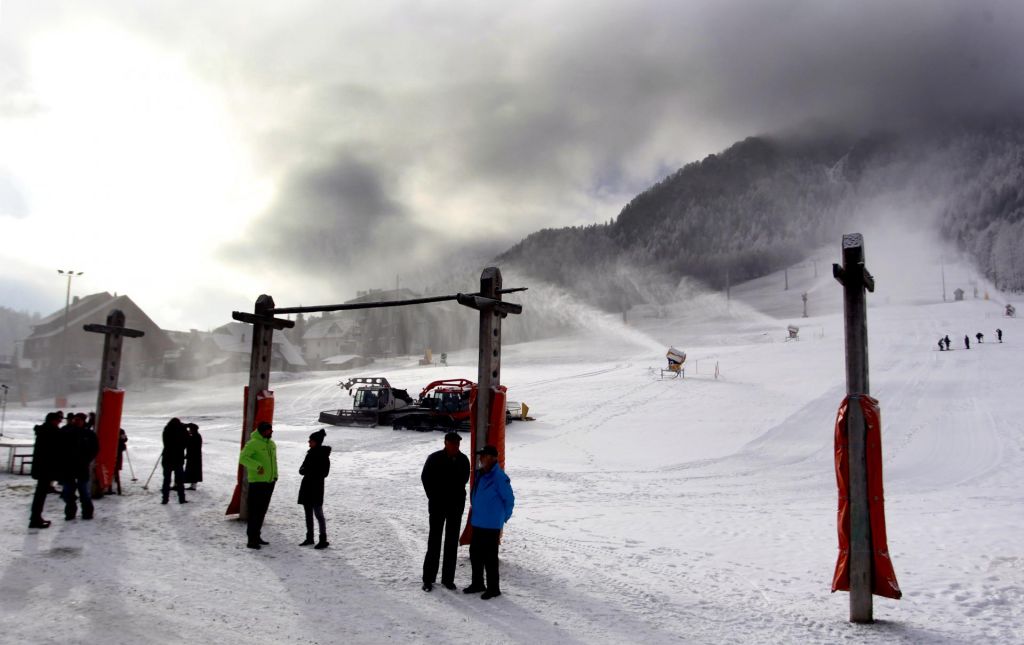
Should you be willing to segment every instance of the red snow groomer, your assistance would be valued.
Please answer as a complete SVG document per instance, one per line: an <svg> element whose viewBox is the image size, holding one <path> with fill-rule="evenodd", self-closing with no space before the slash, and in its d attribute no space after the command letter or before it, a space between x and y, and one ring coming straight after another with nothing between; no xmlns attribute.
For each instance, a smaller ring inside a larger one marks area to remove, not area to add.
<svg viewBox="0 0 1024 645"><path fill-rule="evenodd" d="M449 431L469 428L471 414L470 410L477 394L477 384L466 379L445 379L432 382L421 391L416 409L397 415L392 422L393 429L435 430Z"/></svg>
<svg viewBox="0 0 1024 645"><path fill-rule="evenodd" d="M471 405L475 398L477 389L476 384L466 379L447 379L432 382L422 390L416 402L410 397L407 390L395 388L383 377L355 377L338 385L353 397L353 408L322 411L319 416L319 422L340 426L375 427L379 425L391 425L394 429L439 430L455 430L468 428Z"/></svg>

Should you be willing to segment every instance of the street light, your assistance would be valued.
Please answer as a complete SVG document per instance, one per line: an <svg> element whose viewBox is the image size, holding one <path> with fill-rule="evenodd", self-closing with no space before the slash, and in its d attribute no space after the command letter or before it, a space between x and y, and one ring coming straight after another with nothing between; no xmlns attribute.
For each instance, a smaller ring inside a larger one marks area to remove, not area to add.
<svg viewBox="0 0 1024 645"><path fill-rule="evenodd" d="M57 273L67 277L66 304L62 337L61 360L61 372L57 379L58 390L55 402L56 407L61 408L66 406L67 391L66 360L67 332L69 320L70 290L72 277L82 276L84 272L76 272L72 270L63 270L58 269Z"/></svg>
<svg viewBox="0 0 1024 645"><path fill-rule="evenodd" d="M2 437L4 427L8 393L9 388L5 383L0 386L0 437Z"/></svg>

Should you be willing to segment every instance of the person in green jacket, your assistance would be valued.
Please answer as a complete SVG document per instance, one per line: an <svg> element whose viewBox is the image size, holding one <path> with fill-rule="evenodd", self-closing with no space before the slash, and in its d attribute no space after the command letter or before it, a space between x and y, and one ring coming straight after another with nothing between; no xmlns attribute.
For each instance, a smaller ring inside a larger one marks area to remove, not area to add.
<svg viewBox="0 0 1024 645"><path fill-rule="evenodd" d="M268 422L261 422L241 451L239 463L247 468L248 491L247 504L248 518L247 533L248 539L247 548L258 549L270 543L261 538L261 530L278 476L276 452L276 445L271 438L273 432L272 425Z"/></svg>

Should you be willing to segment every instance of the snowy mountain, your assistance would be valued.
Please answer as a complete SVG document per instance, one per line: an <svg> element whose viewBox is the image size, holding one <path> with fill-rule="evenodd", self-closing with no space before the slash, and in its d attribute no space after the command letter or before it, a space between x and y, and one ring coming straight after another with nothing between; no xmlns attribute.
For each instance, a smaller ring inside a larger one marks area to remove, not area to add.
<svg viewBox="0 0 1024 645"><path fill-rule="evenodd" d="M644 291L674 285L682 277L690 277L717 288L761 276L804 259L809 249L836 242L841 234L866 225L896 221L903 227L935 230L1001 289L1024 290L1024 260L1018 252L1024 242L1024 125L1012 122L996 126L957 125L937 131L872 134L864 137L808 135L802 136L752 137L675 172L632 200L612 223L583 227L543 230L529 236L498 258L521 268L526 274L559 284L606 310L619 311L653 299Z"/></svg>

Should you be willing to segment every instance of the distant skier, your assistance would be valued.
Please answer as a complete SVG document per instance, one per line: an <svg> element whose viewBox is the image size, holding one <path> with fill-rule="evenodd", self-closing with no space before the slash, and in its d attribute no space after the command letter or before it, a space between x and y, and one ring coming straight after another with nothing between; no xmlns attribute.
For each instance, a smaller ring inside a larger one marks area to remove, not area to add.
<svg viewBox="0 0 1024 645"><path fill-rule="evenodd" d="M951 341L948 335L948 334L944 336L945 347L946 345L946 350L949 351L951 350Z"/></svg>
<svg viewBox="0 0 1024 645"><path fill-rule="evenodd" d="M938 346L940 351L945 351L944 342L942 338L940 338L938 342Z"/></svg>
<svg viewBox="0 0 1024 645"><path fill-rule="evenodd" d="M1002 330L997 328L996 332L997 334L998 342L1001 343L1002 343Z"/></svg>
<svg viewBox="0 0 1024 645"><path fill-rule="evenodd" d="M976 335L977 342L980 344L983 343L983 339L984 337L983 333L979 332Z"/></svg>
<svg viewBox="0 0 1024 645"><path fill-rule="evenodd" d="M965 349L970 349L970 340L968 335L965 335L964 338Z"/></svg>

